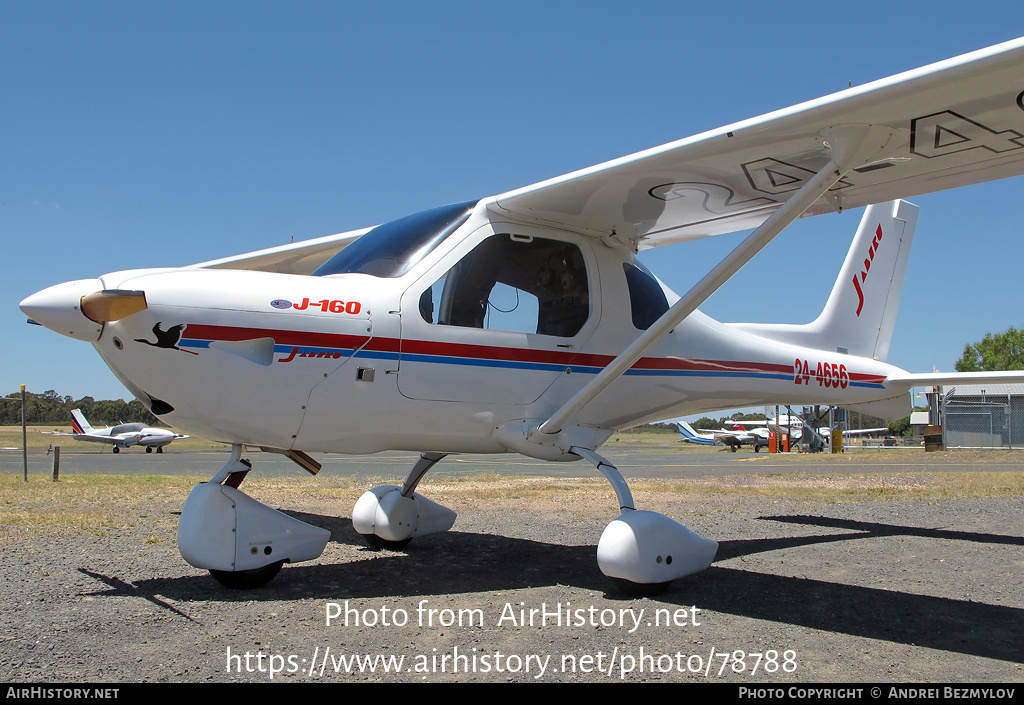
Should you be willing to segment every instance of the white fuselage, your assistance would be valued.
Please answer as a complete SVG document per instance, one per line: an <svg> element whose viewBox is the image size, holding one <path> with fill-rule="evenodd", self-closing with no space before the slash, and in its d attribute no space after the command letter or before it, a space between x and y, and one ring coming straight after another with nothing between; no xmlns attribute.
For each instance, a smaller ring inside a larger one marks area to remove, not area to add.
<svg viewBox="0 0 1024 705"><path fill-rule="evenodd" d="M133 432L112 433L109 429L96 431L90 434L74 434L75 439L79 440L105 443L125 448L137 445L145 447L158 448L169 444L177 438L177 434L168 430L145 427Z"/></svg>
<svg viewBox="0 0 1024 705"><path fill-rule="evenodd" d="M189 268L119 272L102 276L103 289L145 290L148 309L105 325L94 346L124 384L173 426L221 441L325 452L368 453L390 449L501 453L509 449L494 430L517 421L543 421L642 332L634 326L624 266L635 262L632 252L585 235L507 223L481 222L473 218L400 277L385 278L359 274L304 276L252 271ZM594 429L601 441L615 430L665 418L759 404L851 404L893 397L881 383L896 368L871 359L774 342L695 312L582 412L577 424ZM423 295L487 237L508 238L508 232L525 241L536 237L577 246L582 255L589 284L589 313L579 329L565 336L510 330L437 324L421 312ZM162 331L185 325L175 345L156 346L155 325ZM679 297L665 291L669 305Z"/></svg>

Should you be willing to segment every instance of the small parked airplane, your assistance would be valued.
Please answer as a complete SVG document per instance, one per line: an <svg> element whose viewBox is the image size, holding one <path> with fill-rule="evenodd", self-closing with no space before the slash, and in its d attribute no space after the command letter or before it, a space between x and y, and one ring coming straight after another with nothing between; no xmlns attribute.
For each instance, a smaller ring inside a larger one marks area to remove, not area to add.
<svg viewBox="0 0 1024 705"><path fill-rule="evenodd" d="M893 419L909 414L912 387L937 384L1023 380L1024 373L912 374L886 363L917 207L896 199L1024 173L1024 42L1022 38L509 192L410 216L384 225L184 267L117 272L52 286L21 301L27 316L58 333L90 342L132 394L171 426L233 445L228 463L208 482L195 486L180 515L178 545L185 560L233 587L263 585L286 563L319 557L331 534L263 506L236 488L249 467L241 456L247 444L278 450L314 473L319 466L307 452L372 453L390 449L422 452L403 483L369 489L353 508L353 526L372 546L400 546L412 538L450 529L456 515L415 491L426 472L449 453L515 453L552 461L588 460L613 484L621 514L607 526L596 548L599 568L629 592L652 592L711 565L718 545L659 513L636 509L626 480L597 450L616 430L723 409L794 403L842 406ZM822 315L809 325L719 323L696 309L794 219L869 206ZM639 250L755 228L688 293L678 297L634 259ZM972 233L972 247L984 246L985 233Z"/></svg>
<svg viewBox="0 0 1024 705"><path fill-rule="evenodd" d="M148 454L155 449L157 453L163 453L163 447L175 440L189 437L167 429L149 427L143 423L127 423L95 430L89 423L79 408L71 412L74 433L70 434L77 440L105 443L113 445L113 453L119 453L121 449L137 445L145 447Z"/></svg>
<svg viewBox="0 0 1024 705"><path fill-rule="evenodd" d="M799 416L795 415L782 414L777 418L770 418L765 420L743 421L735 421L727 422L736 430L751 432L763 431L762 435L766 437L768 432L787 433L794 437L801 435L805 429L812 431L823 438L827 439L833 430L827 426L814 427ZM884 433L888 431L887 427L842 430L844 437L849 437ZM755 429L747 428L751 426L760 427Z"/></svg>
<svg viewBox="0 0 1024 705"><path fill-rule="evenodd" d="M684 441L703 445L715 445L720 444L729 446L731 451L735 452L743 445L752 445L755 453L759 452L763 448L767 448L769 444L768 438L755 431L747 431L741 428L732 431L720 430L694 430L691 425L684 421L679 421L677 424Z"/></svg>

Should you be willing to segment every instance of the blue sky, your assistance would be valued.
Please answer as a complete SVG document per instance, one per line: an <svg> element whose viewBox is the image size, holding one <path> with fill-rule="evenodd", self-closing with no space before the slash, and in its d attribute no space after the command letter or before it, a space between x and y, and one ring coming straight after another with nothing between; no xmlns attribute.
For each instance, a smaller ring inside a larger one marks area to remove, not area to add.
<svg viewBox="0 0 1024 705"><path fill-rule="evenodd" d="M986 46L1024 35L1024 20L1016 3L928 3L861 2L842 13L822 3L691 3L533 2L142 2L61 2L0 0L0 126L0 228L7 265L0 283L0 392L55 390L62 395L116 398L128 395L88 345L27 324L17 306L21 298L53 284L123 269L186 264L371 225L433 206L494 194ZM1024 181L1021 177L912 199L922 210L889 361L910 371L951 370L966 342L1022 324L1019 278L1023 260ZM860 218L857 211L802 221L784 233L701 308L718 319L805 323L820 312ZM740 240L724 236L660 251L647 263L681 294Z"/></svg>

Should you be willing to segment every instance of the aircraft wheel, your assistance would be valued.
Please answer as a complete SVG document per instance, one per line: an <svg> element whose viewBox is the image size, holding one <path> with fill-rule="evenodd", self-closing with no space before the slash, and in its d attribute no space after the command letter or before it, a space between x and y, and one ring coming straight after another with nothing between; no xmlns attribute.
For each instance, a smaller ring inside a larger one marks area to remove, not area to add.
<svg viewBox="0 0 1024 705"><path fill-rule="evenodd" d="M114 446L113 449L113 453L118 453L120 452L120 448L118 446Z"/></svg>
<svg viewBox="0 0 1024 705"><path fill-rule="evenodd" d="M736 445L732 445L730 448L731 452L737 452L737 447Z"/></svg>
<svg viewBox="0 0 1024 705"><path fill-rule="evenodd" d="M671 581L656 583L638 583L622 578L613 577L612 580L616 586L621 592L630 597L653 597L661 594L670 586Z"/></svg>
<svg viewBox="0 0 1024 705"><path fill-rule="evenodd" d="M270 582L279 572L284 561L279 561L257 569L242 571L229 571L209 570L211 576L218 582L227 588L240 590L261 588Z"/></svg>
<svg viewBox="0 0 1024 705"><path fill-rule="evenodd" d="M164 447L160 446L156 448L156 452L159 453L163 453L163 448Z"/></svg>
<svg viewBox="0 0 1024 705"><path fill-rule="evenodd" d="M756 444L755 444L753 449L755 453L758 453L760 450L760 445Z"/></svg>
<svg viewBox="0 0 1024 705"><path fill-rule="evenodd" d="M146 453L152 453L152 447L147 447L146 449Z"/></svg>
<svg viewBox="0 0 1024 705"><path fill-rule="evenodd" d="M374 534L364 534L363 537L370 548L377 551L384 550L399 550L405 547L412 539L411 537L406 539L397 541L384 539Z"/></svg>

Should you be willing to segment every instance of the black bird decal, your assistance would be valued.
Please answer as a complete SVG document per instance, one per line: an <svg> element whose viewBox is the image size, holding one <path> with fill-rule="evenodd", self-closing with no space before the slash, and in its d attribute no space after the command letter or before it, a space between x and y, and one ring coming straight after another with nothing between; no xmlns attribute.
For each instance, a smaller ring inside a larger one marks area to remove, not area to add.
<svg viewBox="0 0 1024 705"><path fill-rule="evenodd" d="M157 322L152 329L156 338L156 342L151 342L144 339L135 339L135 341L159 348L164 348L184 351L194 355L198 355L198 353L180 348L177 345L187 324L179 324L171 327L165 331L161 329L162 322Z"/></svg>

